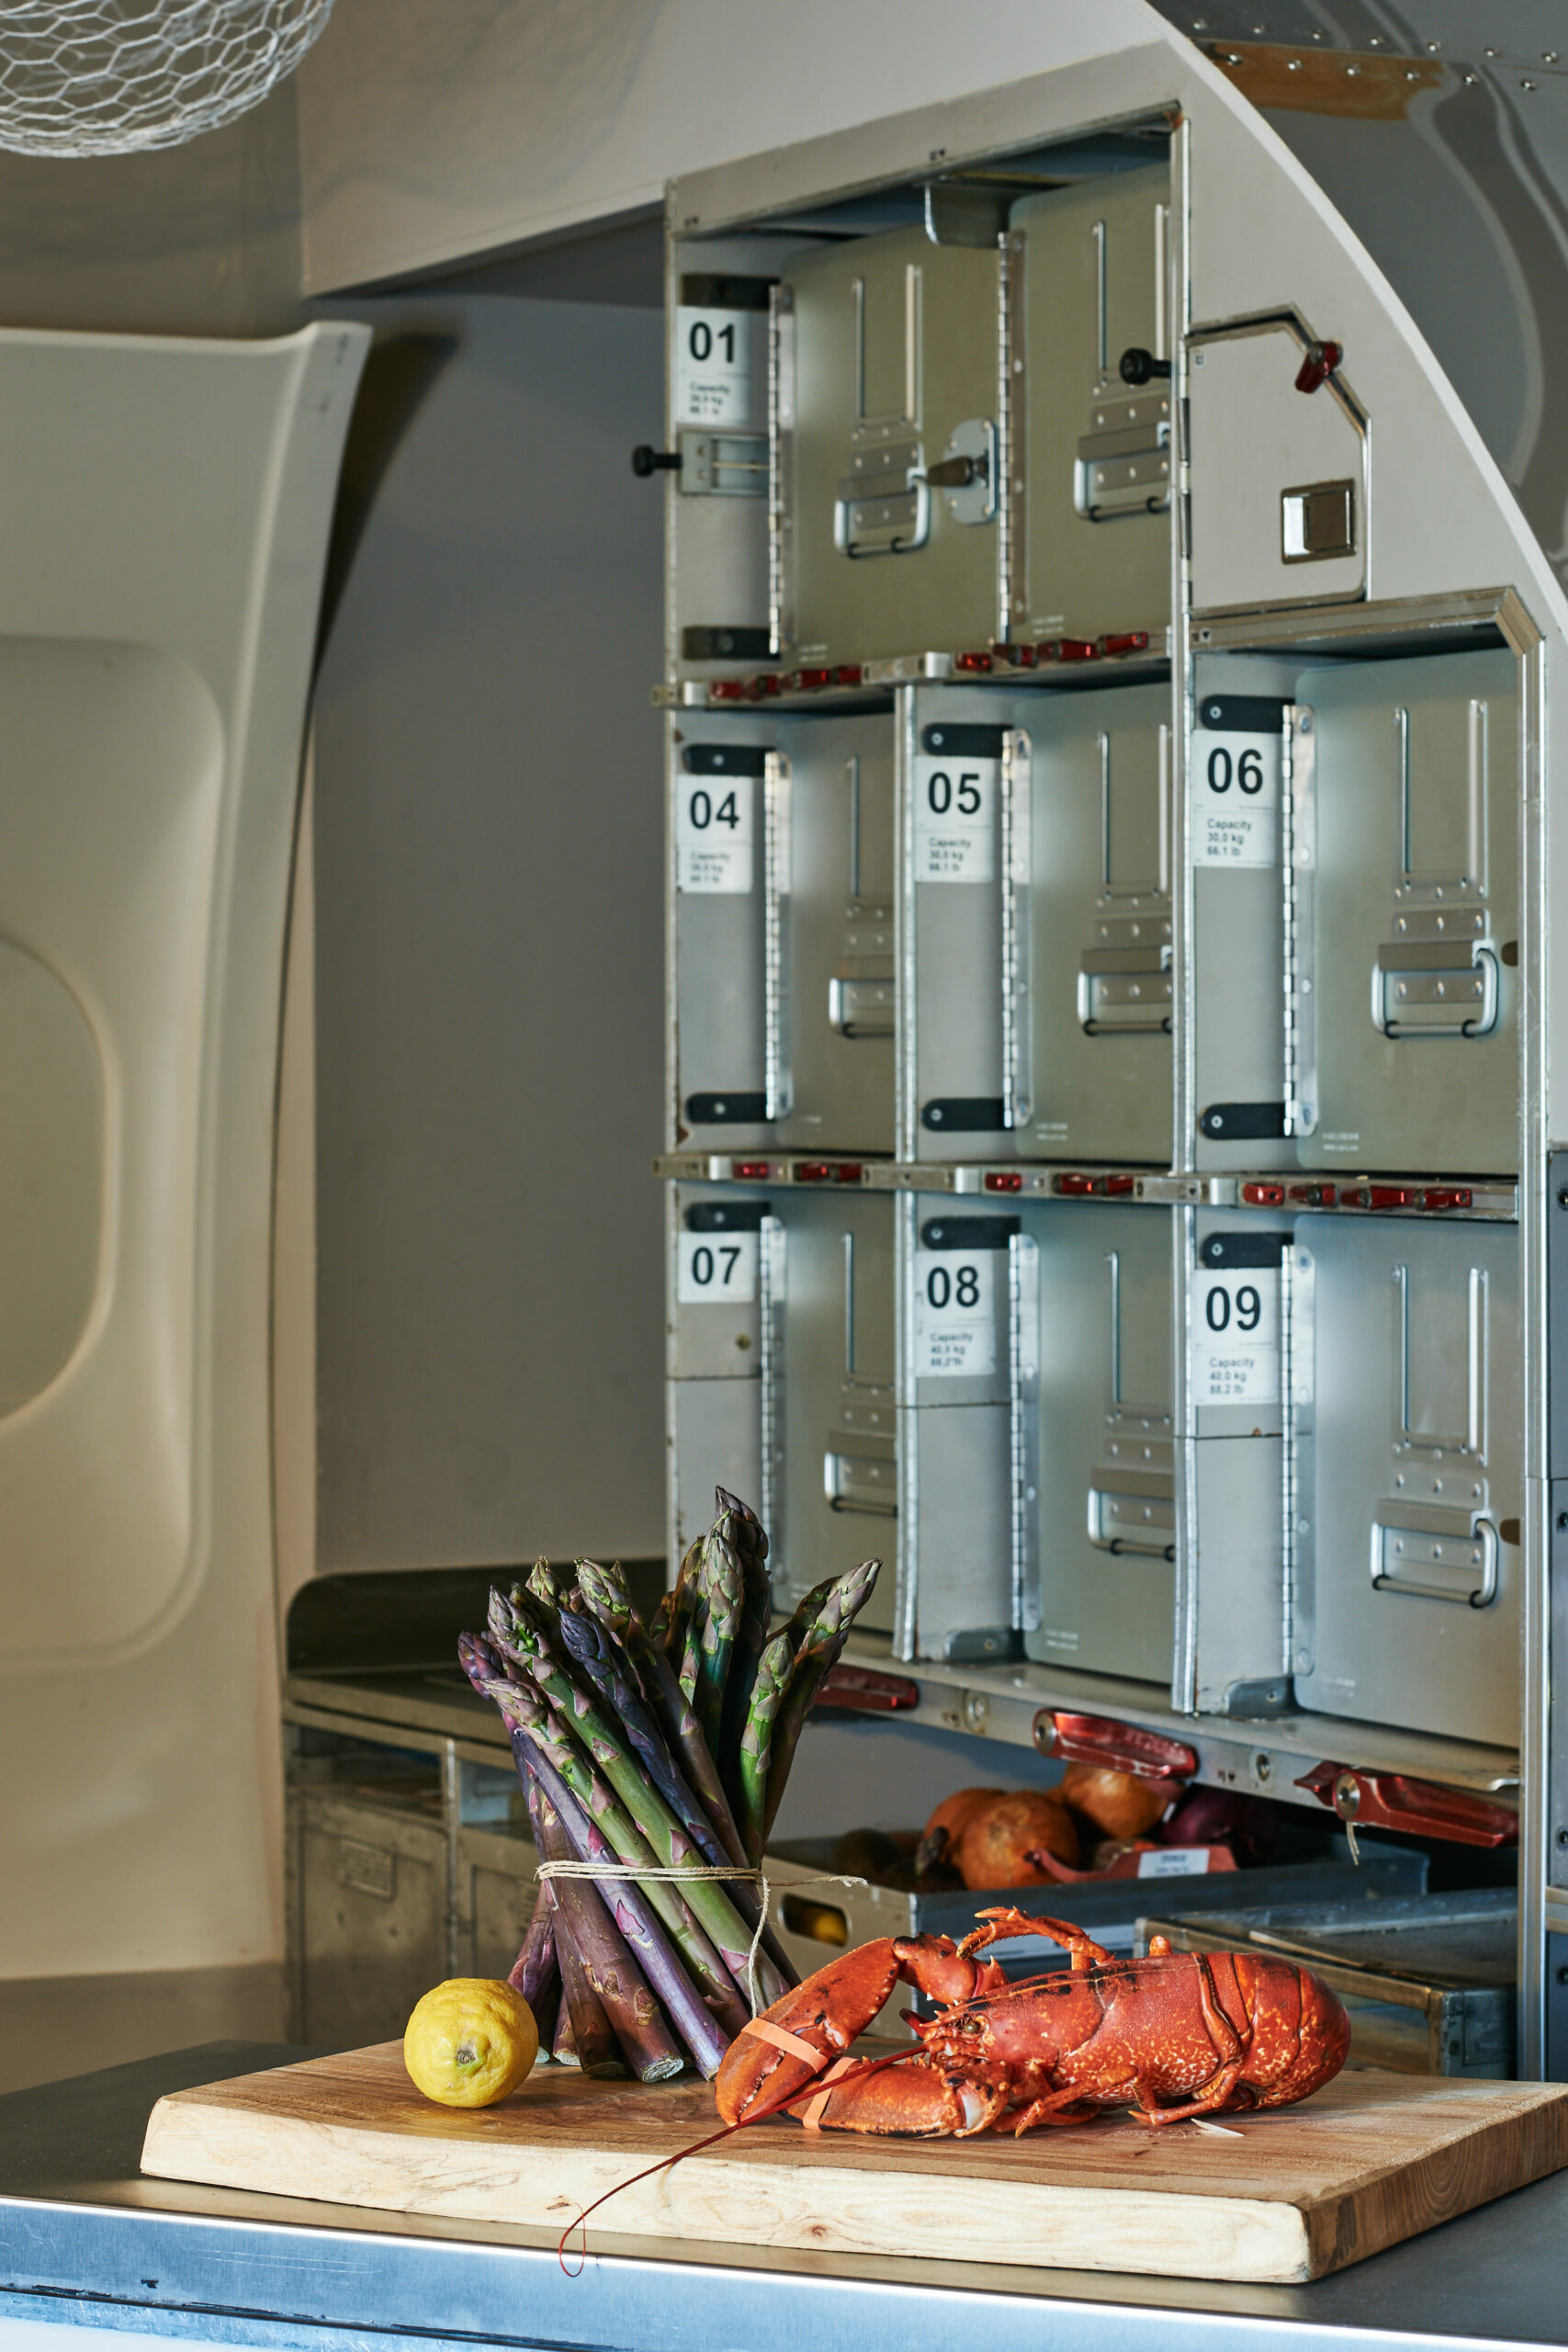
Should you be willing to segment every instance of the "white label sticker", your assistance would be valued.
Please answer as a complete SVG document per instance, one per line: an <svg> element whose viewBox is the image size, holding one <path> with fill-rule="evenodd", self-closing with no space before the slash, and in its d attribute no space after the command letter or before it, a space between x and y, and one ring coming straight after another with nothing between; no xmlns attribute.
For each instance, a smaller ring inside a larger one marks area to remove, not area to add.
<svg viewBox="0 0 1568 2352"><path fill-rule="evenodd" d="M680 1305L715 1304L727 1306L754 1302L757 1295L759 1237L755 1231L697 1233L682 1230L678 1234L677 1300Z"/></svg>
<svg viewBox="0 0 1568 2352"><path fill-rule="evenodd" d="M1279 735L1198 729L1192 738L1192 856L1196 865L1268 868L1277 863L1282 738Z"/></svg>
<svg viewBox="0 0 1568 2352"><path fill-rule="evenodd" d="M765 320L761 312L682 306L677 315L676 419L677 423L744 427L752 422L753 357Z"/></svg>
<svg viewBox="0 0 1568 2352"><path fill-rule="evenodd" d="M1137 1875L1141 1878L1161 1879L1209 1873L1211 1849L1206 1846L1162 1848L1145 1852L1139 1855Z"/></svg>
<svg viewBox="0 0 1568 2352"><path fill-rule="evenodd" d="M1277 1403L1280 1396L1279 1346L1280 1275L1277 1268L1213 1269L1200 1265L1192 1276L1190 1313L1193 1400L1196 1405Z"/></svg>
<svg viewBox="0 0 1568 2352"><path fill-rule="evenodd" d="M950 758L921 753L915 762L915 878L917 882L987 883L997 876L1000 759L981 757Z"/></svg>
<svg viewBox="0 0 1568 2352"><path fill-rule="evenodd" d="M920 1248L916 1252L915 1373L919 1377L989 1375L997 1370L995 1250L936 1250Z"/></svg>
<svg viewBox="0 0 1568 2352"><path fill-rule="evenodd" d="M682 892L746 894L753 888L755 778L731 775L703 776L682 773L677 779L677 888Z"/></svg>

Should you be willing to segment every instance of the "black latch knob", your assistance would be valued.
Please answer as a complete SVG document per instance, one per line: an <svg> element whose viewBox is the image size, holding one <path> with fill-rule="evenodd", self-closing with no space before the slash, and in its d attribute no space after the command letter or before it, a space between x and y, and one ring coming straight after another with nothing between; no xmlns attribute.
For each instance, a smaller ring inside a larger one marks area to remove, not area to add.
<svg viewBox="0 0 1568 2352"><path fill-rule="evenodd" d="M640 478L649 477L656 472L664 470L680 471L683 458L679 451L660 451L647 444L635 447L631 453L631 463L633 473Z"/></svg>
<svg viewBox="0 0 1568 2352"><path fill-rule="evenodd" d="M945 458L927 468L927 482L934 489L960 490L988 479L988 465L986 456L958 455Z"/></svg>
<svg viewBox="0 0 1568 2352"><path fill-rule="evenodd" d="M1123 381L1134 386L1141 386L1156 379L1170 379L1172 364L1168 358L1158 358L1145 347L1133 346L1122 352L1119 365L1119 372Z"/></svg>

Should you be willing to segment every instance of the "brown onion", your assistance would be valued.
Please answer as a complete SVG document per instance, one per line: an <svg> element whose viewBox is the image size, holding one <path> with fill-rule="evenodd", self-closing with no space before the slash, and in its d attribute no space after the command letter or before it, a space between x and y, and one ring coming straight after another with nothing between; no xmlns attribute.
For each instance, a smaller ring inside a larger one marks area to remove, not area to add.
<svg viewBox="0 0 1568 2352"><path fill-rule="evenodd" d="M939 1804L929 1818L916 1851L916 1871L922 1876L953 1860L964 1827L981 1806L1004 1793L997 1788L965 1788L952 1793Z"/></svg>
<svg viewBox="0 0 1568 2352"><path fill-rule="evenodd" d="M1045 1883L1048 1874L1028 1858L1032 1849L1043 1848L1066 1865L1077 1865L1080 1843L1070 1813L1055 1792L1020 1791L998 1796L972 1815L958 1843L957 1860L966 1889L976 1891Z"/></svg>
<svg viewBox="0 0 1568 2352"><path fill-rule="evenodd" d="M1168 1799L1134 1775L1082 1762L1071 1764L1057 1792L1062 1799L1107 1837L1134 1839L1144 1837L1164 1815Z"/></svg>

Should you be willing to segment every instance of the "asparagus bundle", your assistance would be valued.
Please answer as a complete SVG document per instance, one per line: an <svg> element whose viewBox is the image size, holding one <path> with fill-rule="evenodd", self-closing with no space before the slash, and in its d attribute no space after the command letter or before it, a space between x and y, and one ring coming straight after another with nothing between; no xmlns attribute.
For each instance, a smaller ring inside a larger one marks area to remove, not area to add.
<svg viewBox="0 0 1568 2352"><path fill-rule="evenodd" d="M505 1721L542 1860L589 1866L547 1883L510 1980L531 2003L556 2059L598 2073L632 2072L641 2080L661 2080L689 2062L710 2078L755 2006L767 2007L797 1980L771 1932L751 1953L762 1909L754 1877L807 1714L879 1571L875 1560L815 1587L779 1631L771 1634L767 1536L749 1507L719 1487L716 1523L691 1549L649 1624L638 1614L620 1567L579 1560L573 1576L542 1563L507 1595L492 1589L487 1633L460 1636L458 1655L475 1688L496 1702ZM618 1867L660 1875L610 1876Z"/></svg>

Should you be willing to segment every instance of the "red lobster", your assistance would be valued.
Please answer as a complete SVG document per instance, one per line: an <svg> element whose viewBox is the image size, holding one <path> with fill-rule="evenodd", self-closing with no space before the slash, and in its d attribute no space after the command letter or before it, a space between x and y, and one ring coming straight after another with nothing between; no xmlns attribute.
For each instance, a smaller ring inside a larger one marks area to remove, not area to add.
<svg viewBox="0 0 1568 2352"><path fill-rule="evenodd" d="M1349 2021L1337 1996L1306 1970L1280 1958L1252 1953L1175 1953L1157 1937L1146 1960L1116 1959L1073 1924L993 1908L961 1943L932 1934L874 1940L829 1963L751 2021L726 2055L715 2082L719 2114L731 2127L797 2103L818 2082L801 2119L810 2128L952 2137L1089 2120L1123 2104L1150 2127L1244 2109L1289 2105L1306 2098L1338 2073L1348 2051ZM845 2053L901 1982L940 2004L936 2018L923 2022L906 2011L922 2047L894 2060L852 2061ZM972 1957L1003 1938L1044 1937L1071 1951L1071 1968L1010 1984L998 1963Z"/></svg>

